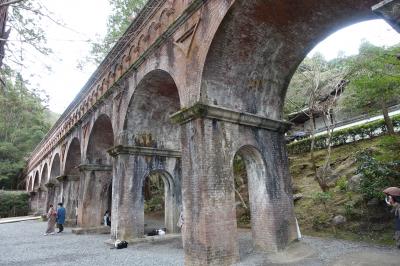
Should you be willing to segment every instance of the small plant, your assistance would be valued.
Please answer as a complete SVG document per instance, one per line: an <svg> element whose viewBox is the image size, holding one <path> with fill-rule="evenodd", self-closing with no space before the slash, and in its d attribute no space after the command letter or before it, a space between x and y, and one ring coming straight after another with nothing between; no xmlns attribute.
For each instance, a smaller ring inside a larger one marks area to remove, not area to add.
<svg viewBox="0 0 400 266"><path fill-rule="evenodd" d="M321 230L322 229L330 226L330 219L331 219L330 215L326 212L323 212L318 214L314 216L313 216L312 220L312 224L313 228L317 230Z"/></svg>
<svg viewBox="0 0 400 266"><path fill-rule="evenodd" d="M324 205L324 209L327 213L327 207L326 205L331 198L332 198L332 194L329 192L319 192L314 194L313 199L315 203L321 203Z"/></svg>
<svg viewBox="0 0 400 266"><path fill-rule="evenodd" d="M346 203L345 202L344 209L345 213L344 211L345 216L349 218L353 217L355 212L354 211L354 202L350 201Z"/></svg>
<svg viewBox="0 0 400 266"><path fill-rule="evenodd" d="M357 156L357 161L360 163L357 172L362 174L363 178L362 176L360 187L360 191L364 198L364 199L369 200L375 198L381 200L385 197L382 191L385 187L395 186L399 183L400 179L400 175L399 171L400 167L400 161L385 162L381 162L377 160L372 156L371 151L367 151L360 152Z"/></svg>
<svg viewBox="0 0 400 266"><path fill-rule="evenodd" d="M348 185L348 181L346 177L347 176L343 176L339 178L336 183L336 188L337 186L338 190L343 192L347 191Z"/></svg>

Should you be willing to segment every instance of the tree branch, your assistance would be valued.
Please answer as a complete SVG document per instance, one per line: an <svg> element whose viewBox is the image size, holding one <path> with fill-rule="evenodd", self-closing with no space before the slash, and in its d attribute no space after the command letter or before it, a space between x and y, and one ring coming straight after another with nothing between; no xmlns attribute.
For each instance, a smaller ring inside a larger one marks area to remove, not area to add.
<svg viewBox="0 0 400 266"><path fill-rule="evenodd" d="M18 3L23 1L27 1L25 0L12 0L4 3L0 3L0 7L6 6Z"/></svg>

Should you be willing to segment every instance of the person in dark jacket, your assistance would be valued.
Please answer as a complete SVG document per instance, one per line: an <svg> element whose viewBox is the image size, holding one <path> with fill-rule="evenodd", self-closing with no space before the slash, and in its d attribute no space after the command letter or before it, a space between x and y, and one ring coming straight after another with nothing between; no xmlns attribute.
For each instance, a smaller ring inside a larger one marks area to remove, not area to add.
<svg viewBox="0 0 400 266"><path fill-rule="evenodd" d="M391 187L386 189L385 188L384 192L386 195L386 200L387 204L393 207L392 212L394 213L395 217L395 233L394 238L396 242L396 246L400 249L400 188L395 187Z"/></svg>
<svg viewBox="0 0 400 266"><path fill-rule="evenodd" d="M63 208L63 203L59 203L58 205L57 212L57 224L59 229L58 233L59 233L63 232L64 228L65 218L66 211L64 207Z"/></svg>

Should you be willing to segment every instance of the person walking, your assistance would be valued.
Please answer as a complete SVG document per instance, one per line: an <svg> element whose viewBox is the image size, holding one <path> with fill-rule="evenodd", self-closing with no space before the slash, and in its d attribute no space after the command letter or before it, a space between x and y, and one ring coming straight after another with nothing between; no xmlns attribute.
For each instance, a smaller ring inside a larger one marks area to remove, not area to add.
<svg viewBox="0 0 400 266"><path fill-rule="evenodd" d="M63 208L63 203L59 203L58 205L57 212L57 224L59 229L58 233L59 233L63 232L64 228L65 219L65 215L66 211L64 207Z"/></svg>
<svg viewBox="0 0 400 266"><path fill-rule="evenodd" d="M400 188L394 187L389 187L383 191L386 195L386 200L387 204L393 207L393 211L395 216L395 230L394 239L396 243L396 247L400 249Z"/></svg>
<svg viewBox="0 0 400 266"><path fill-rule="evenodd" d="M49 208L49 210L47 214L48 223L46 232L44 234L45 236L49 234L54 234L55 230L55 226L57 217L57 213L53 207L53 205L50 205Z"/></svg>

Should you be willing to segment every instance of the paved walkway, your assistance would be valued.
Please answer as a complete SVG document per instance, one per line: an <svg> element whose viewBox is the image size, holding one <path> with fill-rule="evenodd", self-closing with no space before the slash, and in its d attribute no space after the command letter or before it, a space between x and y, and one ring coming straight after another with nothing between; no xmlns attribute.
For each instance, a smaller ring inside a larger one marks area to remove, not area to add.
<svg viewBox="0 0 400 266"><path fill-rule="evenodd" d="M52 265L56 266L71 265L109 266L114 265L155 265L159 266L170 265L183 265L183 251L180 238L161 242L132 244L126 249L119 250L111 249L103 242L109 238L105 235L73 235L68 227L65 233L46 236L42 236L47 226L45 222L35 221L26 221L17 223L0 224L0 265L8 265L12 266L21 265ZM284 252L269 255L262 253L254 253L251 246L251 234L246 230L239 230L239 236L240 253L241 261L237 265L282 265L311 266L315 265L344 266L350 265L377 266L400 266L400 251L394 248L377 246L345 241L307 237L303 240L292 245Z"/></svg>
<svg viewBox="0 0 400 266"><path fill-rule="evenodd" d="M37 220L41 218L41 216L20 216L22 217L18 217L2 218L0 220L0 224L11 223L24 221L31 220Z"/></svg>

